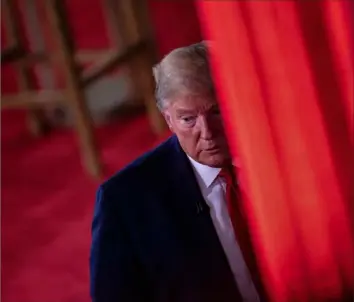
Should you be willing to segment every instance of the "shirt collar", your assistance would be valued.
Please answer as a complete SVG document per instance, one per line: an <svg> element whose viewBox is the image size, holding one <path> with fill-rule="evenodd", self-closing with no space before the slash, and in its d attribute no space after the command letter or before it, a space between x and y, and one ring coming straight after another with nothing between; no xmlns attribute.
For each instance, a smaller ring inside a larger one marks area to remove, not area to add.
<svg viewBox="0 0 354 302"><path fill-rule="evenodd" d="M219 173L221 170L221 168L217 168L208 166L200 163L188 156L189 159L192 165L194 171L197 177L199 183L203 185L207 189L214 181L217 177Z"/></svg>

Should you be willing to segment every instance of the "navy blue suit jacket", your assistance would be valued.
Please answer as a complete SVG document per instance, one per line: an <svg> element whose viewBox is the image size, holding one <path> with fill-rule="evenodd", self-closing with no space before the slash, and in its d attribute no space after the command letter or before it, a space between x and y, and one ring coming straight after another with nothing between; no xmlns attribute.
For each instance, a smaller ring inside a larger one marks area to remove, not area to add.
<svg viewBox="0 0 354 302"><path fill-rule="evenodd" d="M201 194L191 166L176 137L172 136L158 147L135 161L103 184L98 191L92 228L92 243L90 263L91 298L96 302L175 301L212 302L234 302L241 301L234 278L215 230L206 204Z"/></svg>

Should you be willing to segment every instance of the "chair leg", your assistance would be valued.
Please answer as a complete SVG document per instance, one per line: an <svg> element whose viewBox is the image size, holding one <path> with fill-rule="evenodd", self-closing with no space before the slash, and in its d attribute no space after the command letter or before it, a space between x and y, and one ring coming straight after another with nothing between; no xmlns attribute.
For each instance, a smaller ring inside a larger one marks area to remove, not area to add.
<svg viewBox="0 0 354 302"><path fill-rule="evenodd" d="M36 137L41 136L45 131L47 127L43 114L41 110L37 108L29 108L27 115L27 122L29 130L32 135ZM33 80L34 75L28 67L20 65L17 65L18 82L20 90L23 92L32 90L34 87L34 78Z"/></svg>
<svg viewBox="0 0 354 302"><path fill-rule="evenodd" d="M60 70L66 79L66 96L70 107L74 115L74 119L76 124L76 129L80 145L81 153L81 159L86 169L90 175L96 178L100 178L102 173L102 169L98 149L96 144L93 126L89 110L85 98L82 85L81 84L79 71L76 64L71 44L72 40L66 24L65 8L63 2L59 0L46 0L45 4L48 21L53 40L55 56L52 56L54 66Z"/></svg>
<svg viewBox="0 0 354 302"><path fill-rule="evenodd" d="M79 140L81 151L81 155L83 163L85 167L89 174L95 178L100 178L102 175L102 169L98 149L96 144L93 125L91 119L90 113L84 98L81 96L82 92L78 89L75 91L71 91L70 96L70 103L72 104L71 108L74 114L75 121L76 125L76 130Z"/></svg>

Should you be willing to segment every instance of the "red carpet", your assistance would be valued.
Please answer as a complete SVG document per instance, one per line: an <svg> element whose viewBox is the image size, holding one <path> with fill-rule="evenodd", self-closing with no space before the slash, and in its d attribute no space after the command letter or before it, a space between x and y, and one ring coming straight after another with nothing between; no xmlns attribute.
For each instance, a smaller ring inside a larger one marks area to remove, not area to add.
<svg viewBox="0 0 354 302"><path fill-rule="evenodd" d="M75 138L71 130L57 130L42 138L36 139L31 137L26 130L23 112L2 112L2 148L2 165L1 244L2 248L1 289L1 302L80 302L89 301L88 266L90 239L90 227L96 190L99 183L90 179L82 170ZM132 120L116 122L96 130L104 162L108 176L159 142L151 132L145 117L140 117Z"/></svg>

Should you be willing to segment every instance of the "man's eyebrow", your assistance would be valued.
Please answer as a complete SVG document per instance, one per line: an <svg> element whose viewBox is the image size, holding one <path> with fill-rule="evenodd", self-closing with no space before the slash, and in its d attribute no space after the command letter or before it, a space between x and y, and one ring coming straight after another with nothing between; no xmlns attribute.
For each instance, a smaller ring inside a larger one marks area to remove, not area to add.
<svg viewBox="0 0 354 302"><path fill-rule="evenodd" d="M190 114L194 114L195 112L194 110L182 109L176 109L176 113L179 115Z"/></svg>

